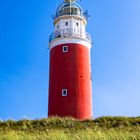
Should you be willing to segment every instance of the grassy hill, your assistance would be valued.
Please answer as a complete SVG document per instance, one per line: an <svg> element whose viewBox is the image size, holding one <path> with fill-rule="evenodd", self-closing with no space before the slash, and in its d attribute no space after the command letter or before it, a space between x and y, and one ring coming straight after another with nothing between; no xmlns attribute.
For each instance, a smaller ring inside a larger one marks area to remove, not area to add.
<svg viewBox="0 0 140 140"><path fill-rule="evenodd" d="M64 118L52 117L52 118L37 120L28 120L12 121L14 120L2 121L0 123L0 140L140 140L140 117L131 118L125 117L104 117L98 118L94 120L89 120L79 121L72 118Z"/></svg>

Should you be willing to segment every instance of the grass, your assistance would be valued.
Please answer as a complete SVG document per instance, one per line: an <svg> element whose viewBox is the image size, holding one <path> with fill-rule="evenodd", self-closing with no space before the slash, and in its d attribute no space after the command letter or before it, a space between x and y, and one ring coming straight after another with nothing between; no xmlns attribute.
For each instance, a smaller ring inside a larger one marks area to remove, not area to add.
<svg viewBox="0 0 140 140"><path fill-rule="evenodd" d="M64 118L52 117L52 118L37 120L28 120L12 121L14 120L2 121L0 123L0 140L140 140L140 117L131 118L125 117L106 117L98 118L94 120L90 120L78 121L72 118Z"/></svg>

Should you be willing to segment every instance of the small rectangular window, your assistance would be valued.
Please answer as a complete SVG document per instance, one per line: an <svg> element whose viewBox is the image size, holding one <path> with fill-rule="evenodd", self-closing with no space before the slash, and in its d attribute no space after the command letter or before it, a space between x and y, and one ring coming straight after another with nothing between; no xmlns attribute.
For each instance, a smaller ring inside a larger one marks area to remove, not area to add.
<svg viewBox="0 0 140 140"><path fill-rule="evenodd" d="M79 25L77 22L77 27Z"/></svg>
<svg viewBox="0 0 140 140"><path fill-rule="evenodd" d="M68 52L68 46L63 46L63 52Z"/></svg>
<svg viewBox="0 0 140 140"><path fill-rule="evenodd" d="M68 22L66 22L65 24L67 27L68 23Z"/></svg>
<svg viewBox="0 0 140 140"><path fill-rule="evenodd" d="M57 25L57 29L59 29L59 25Z"/></svg>
<svg viewBox="0 0 140 140"><path fill-rule="evenodd" d="M65 96L63 97L67 96L67 89L62 89L62 96Z"/></svg>

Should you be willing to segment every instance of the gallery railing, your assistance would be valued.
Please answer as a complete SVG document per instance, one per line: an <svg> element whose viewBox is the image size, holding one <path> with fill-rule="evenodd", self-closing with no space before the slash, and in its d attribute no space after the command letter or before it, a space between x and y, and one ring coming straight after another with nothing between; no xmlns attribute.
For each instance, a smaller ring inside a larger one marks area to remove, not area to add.
<svg viewBox="0 0 140 140"><path fill-rule="evenodd" d="M64 29L62 30L56 31L52 33L49 37L49 42L51 42L56 39L58 38L71 37L77 37L85 39L91 42L91 38L89 33L85 32L80 32L79 30L79 32L75 30L71 29Z"/></svg>

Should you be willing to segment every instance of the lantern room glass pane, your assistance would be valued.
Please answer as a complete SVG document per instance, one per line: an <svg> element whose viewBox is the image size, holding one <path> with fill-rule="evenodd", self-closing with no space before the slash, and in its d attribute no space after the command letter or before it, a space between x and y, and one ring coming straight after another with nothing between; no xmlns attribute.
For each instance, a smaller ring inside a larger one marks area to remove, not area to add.
<svg viewBox="0 0 140 140"><path fill-rule="evenodd" d="M83 16L85 19L84 15L83 10L80 6L80 5L73 1L74 2L65 2L67 1L64 2L61 4L60 5L57 9L55 17L56 18L60 16L67 15L76 15Z"/></svg>

